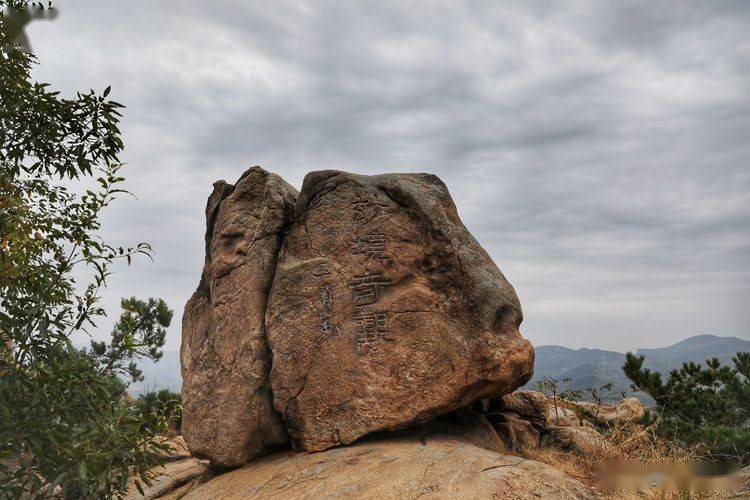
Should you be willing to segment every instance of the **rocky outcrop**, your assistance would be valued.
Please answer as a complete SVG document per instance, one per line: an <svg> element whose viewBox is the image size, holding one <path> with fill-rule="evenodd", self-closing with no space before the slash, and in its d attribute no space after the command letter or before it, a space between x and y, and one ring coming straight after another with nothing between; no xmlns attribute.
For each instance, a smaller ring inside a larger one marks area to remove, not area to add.
<svg viewBox="0 0 750 500"><path fill-rule="evenodd" d="M646 410L645 406L636 398L625 398L614 405L601 404L585 401L575 401L559 398L555 400L538 391L520 390L503 396L501 400L495 402L496 410L513 412L539 427L552 426L580 426L588 423L605 427L634 422L641 420Z"/></svg>
<svg viewBox="0 0 750 500"><path fill-rule="evenodd" d="M511 450L519 452L528 449L532 449L538 447L540 443L540 431L529 421L512 412L508 411L497 414L495 421L495 427L503 441Z"/></svg>
<svg viewBox="0 0 750 500"><path fill-rule="evenodd" d="M499 410L504 411L510 411L522 417L540 428L548 426L573 426L582 425L581 420L576 412L569 408L570 403L560 398L553 399L538 391L521 390L504 396L499 402Z"/></svg>
<svg viewBox="0 0 750 500"><path fill-rule="evenodd" d="M594 493L586 486L549 465L515 456L505 455L476 446L466 434L471 434L471 426L459 430L427 431L422 428L365 438L353 445L310 454L285 451L262 457L243 467L214 478L190 491L184 499L307 498L415 498L421 496L436 498L592 498ZM486 426L480 426L479 434L486 432Z"/></svg>
<svg viewBox="0 0 750 500"><path fill-rule="evenodd" d="M586 418L598 425L609 427L640 421L647 410L641 401L635 398L625 398L613 405L598 405L592 402L578 401L569 401L565 403L574 407Z"/></svg>
<svg viewBox="0 0 750 500"><path fill-rule="evenodd" d="M591 456L602 456L607 454L609 445L598 430L618 424L631 423L641 419L646 409L636 398L627 398L614 405L599 405L595 403L583 401L574 401L558 398L554 399L536 391L521 390L488 402L490 420L507 446L514 451L522 451L532 449L540 445L550 448Z"/></svg>
<svg viewBox="0 0 750 500"><path fill-rule="evenodd" d="M547 446L565 451L571 451L590 456L599 456L605 453L608 446L600 433L593 428L588 426L549 426L544 431L542 439L542 444Z"/></svg>
<svg viewBox="0 0 750 500"><path fill-rule="evenodd" d="M570 408L565 406L561 400L558 400L556 409L551 402L548 411L548 415L546 423L547 426L579 426L584 425L580 415Z"/></svg>
<svg viewBox="0 0 750 500"><path fill-rule="evenodd" d="M266 314L268 340L273 356L271 380L275 409L283 415L295 448L315 451L350 443L374 431L399 429L454 410L479 399L509 393L526 382L533 373L533 348L519 333L522 311L514 290L494 263L462 224L445 185L432 174L397 174L364 176L332 171L308 173L300 195L296 220L286 234Z"/></svg>
<svg viewBox="0 0 750 500"><path fill-rule="evenodd" d="M538 391L520 390L503 396L499 406L501 410L513 412L538 425L542 425L546 424L548 417L549 403L546 395Z"/></svg>
<svg viewBox="0 0 750 500"><path fill-rule="evenodd" d="M264 316L284 232L292 219L297 192L279 177L254 166L245 172L234 187L222 181L216 183L207 204L206 259L199 287L187 303L183 318L183 334L181 350L183 414L182 431L193 456L206 458L219 467L238 466L273 447L288 441L283 419L273 409L269 383L271 357L266 340Z"/></svg>

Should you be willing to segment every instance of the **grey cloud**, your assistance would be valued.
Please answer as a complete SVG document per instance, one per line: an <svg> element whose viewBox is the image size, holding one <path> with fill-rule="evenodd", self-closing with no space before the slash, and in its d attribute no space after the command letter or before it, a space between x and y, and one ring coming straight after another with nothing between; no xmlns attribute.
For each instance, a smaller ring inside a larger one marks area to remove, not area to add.
<svg viewBox="0 0 750 500"><path fill-rule="evenodd" d="M158 2L132 2L126 16L116 4L81 1L66 3L57 21L34 27L30 37L42 63L38 75L67 91L112 83L114 95L128 106L124 124L130 188L140 197L112 208L107 234L119 240L151 240L158 252L156 263L120 271L108 290L108 303L115 305L120 295L167 295L178 312L196 284L202 260L203 207L213 179L235 180L248 165L261 164L299 187L305 172L329 167L362 172L430 171L444 178L466 223L518 289L525 308L525 334L535 342L623 349L661 345L698 333L750 336L750 287L750 63L750 9L747 2L352 2ZM173 347L179 342L179 314L168 338Z"/></svg>

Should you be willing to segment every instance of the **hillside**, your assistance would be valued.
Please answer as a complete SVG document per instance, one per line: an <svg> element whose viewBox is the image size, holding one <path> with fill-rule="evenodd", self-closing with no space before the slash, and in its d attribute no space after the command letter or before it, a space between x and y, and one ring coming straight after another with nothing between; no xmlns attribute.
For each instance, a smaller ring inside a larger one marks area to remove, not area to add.
<svg viewBox="0 0 750 500"><path fill-rule="evenodd" d="M731 359L737 352L750 350L750 340L733 337L720 337L712 335L702 335L692 337L668 347L651 349L640 349L636 352L645 356L647 361L647 366L652 366L668 370L679 368L684 361L703 361L708 358L717 357L724 364L731 363Z"/></svg>
<svg viewBox="0 0 750 500"><path fill-rule="evenodd" d="M631 391L630 382L624 375L621 368L625 360L625 354L613 351L583 348L575 350L560 346L540 346L535 348L536 355L534 376L525 388L535 389L537 380L545 377L557 379L563 389L569 386L561 381L567 378L571 379L570 387L577 390L583 390L587 387L599 387L611 381L616 385L612 395L618 398L621 392L638 397L645 402L650 402L648 397ZM679 368L684 361L704 362L707 358L717 357L724 363L731 363L732 356L738 351L750 351L750 341L734 337L720 337L712 335L699 335L666 347L651 349L639 349L635 352L646 356L645 367L665 374L674 369Z"/></svg>

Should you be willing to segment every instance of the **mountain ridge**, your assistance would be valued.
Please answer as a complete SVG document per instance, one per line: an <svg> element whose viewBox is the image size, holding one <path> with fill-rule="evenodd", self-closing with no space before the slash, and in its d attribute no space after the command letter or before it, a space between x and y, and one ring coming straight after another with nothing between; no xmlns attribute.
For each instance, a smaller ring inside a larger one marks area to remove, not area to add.
<svg viewBox="0 0 750 500"><path fill-rule="evenodd" d="M614 383L611 399L616 399L624 395L637 397L647 403L651 403L650 398L642 393L632 391L630 382L624 374L621 368L625 361L625 353L595 348L582 348L574 349L558 345L535 346L536 359L534 377L526 384L525 389L536 389L538 381L543 378L551 378L557 380L561 390L568 388L584 392L588 386L598 388L610 382ZM634 351L637 355L645 356L644 366L652 370L660 372L664 378L672 370L677 369L685 362L689 361L703 363L707 359L716 357L724 364L732 364L731 359L738 351L750 351L750 341L734 336L720 337L709 333L690 337L671 345L655 348L640 348ZM570 383L564 383L562 379L571 379Z"/></svg>

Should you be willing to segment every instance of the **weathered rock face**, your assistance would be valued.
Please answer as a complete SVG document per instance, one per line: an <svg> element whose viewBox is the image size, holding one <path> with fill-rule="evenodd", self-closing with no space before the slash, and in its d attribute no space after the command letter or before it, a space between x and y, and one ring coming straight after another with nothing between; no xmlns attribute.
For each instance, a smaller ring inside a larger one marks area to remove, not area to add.
<svg viewBox="0 0 750 500"><path fill-rule="evenodd" d="M292 222L297 192L279 177L254 166L246 172L234 186L218 181L207 205L206 260L200 285L185 307L181 350L183 414L182 432L194 457L209 459L216 466L233 467L246 462L270 447L288 441L282 417L273 410L269 382L271 356L267 345L264 318L268 297L285 228Z"/></svg>
<svg viewBox="0 0 750 500"><path fill-rule="evenodd" d="M608 446L601 434L591 427L585 426L549 426L545 431L542 441L542 444L567 451L572 451L591 456L600 456L606 452Z"/></svg>
<svg viewBox="0 0 750 500"><path fill-rule="evenodd" d="M173 491L184 485L191 484L196 484L206 472L208 468L208 464L204 461L200 461L194 458L186 458L181 460L169 462L152 470L155 475L150 486L144 484L140 477L134 476L129 479L125 496L126 500L150 500L158 498L163 498ZM140 482L144 495L139 492L135 484L136 480Z"/></svg>
<svg viewBox="0 0 750 500"><path fill-rule="evenodd" d="M565 406L563 413L558 410L559 423L555 418L551 400L549 400L549 407L548 424L553 425L560 425L571 426L580 425L579 417L590 423L606 427L636 422L642 419L646 411L645 405L636 398L625 398L613 405L599 404L586 401L559 400L559 406Z"/></svg>
<svg viewBox="0 0 750 500"><path fill-rule="evenodd" d="M501 406L503 410L510 411L526 418L537 425L542 426L546 424L549 412L549 403L546 395L538 391L520 390L503 396Z"/></svg>
<svg viewBox="0 0 750 500"><path fill-rule="evenodd" d="M585 409L586 413L594 419L598 424L606 426L613 426L641 420L646 412L646 409L642 402L635 398L624 398L615 405L602 405L598 407L594 404L590 404Z"/></svg>
<svg viewBox="0 0 750 500"><path fill-rule="evenodd" d="M445 185L436 176L421 174L362 176L333 171L313 172L305 178L297 209L297 219L286 235L271 294L265 321L273 357L271 377L275 408L283 414L295 447L313 451L351 442L373 431L399 429L456 409L478 399L505 394L524 384L532 376L534 356L531 344L520 336L518 328L522 318L520 303L511 285L461 222Z"/></svg>
<svg viewBox="0 0 750 500"><path fill-rule="evenodd" d="M546 424L548 426L561 426L574 427L583 425L583 423L575 411L565 407L563 407L559 402L556 411L551 398L550 400L550 406L548 410L548 416Z"/></svg>
<svg viewBox="0 0 750 500"><path fill-rule="evenodd" d="M521 451L538 447L540 440L540 432L533 425L530 421L523 418L513 412L508 411L494 415L495 419L494 425L505 444L514 451Z"/></svg>
<svg viewBox="0 0 750 500"><path fill-rule="evenodd" d="M243 467L214 478L190 491L183 499L310 498L414 498L424 496L428 498L594 498L593 491L583 484L549 465L484 449L473 444L476 440L468 438L472 429L465 426L453 432L428 432L418 429L364 439L353 445L311 454L285 451L262 457ZM477 432L484 436L487 425L483 425Z"/></svg>

